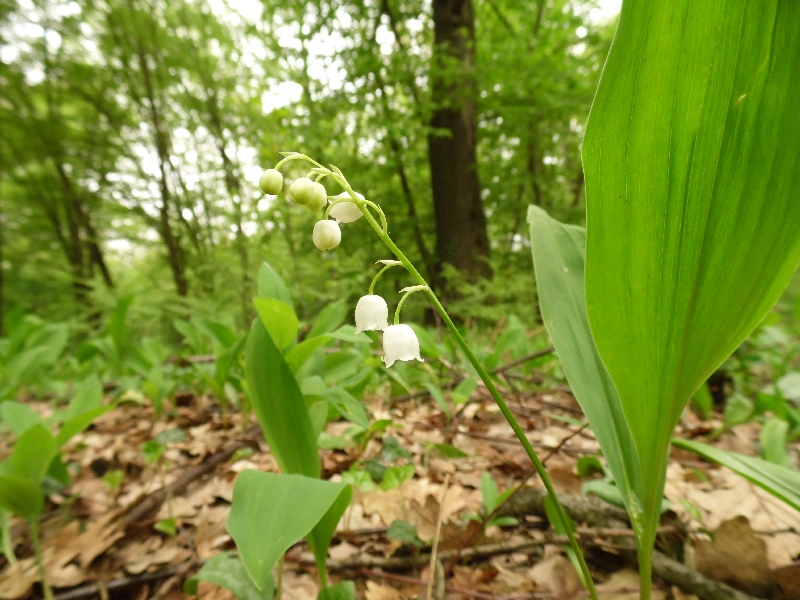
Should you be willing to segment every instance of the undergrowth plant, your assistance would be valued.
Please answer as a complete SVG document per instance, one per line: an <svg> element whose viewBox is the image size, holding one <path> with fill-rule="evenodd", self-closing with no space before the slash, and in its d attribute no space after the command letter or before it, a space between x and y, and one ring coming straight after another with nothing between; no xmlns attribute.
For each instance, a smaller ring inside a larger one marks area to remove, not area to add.
<svg viewBox="0 0 800 600"><path fill-rule="evenodd" d="M330 540L352 494L350 484L321 480L318 441L331 407L358 426L369 428L363 409L342 386L330 388L323 381L314 383L314 394L308 394L309 380L299 376L304 361L338 332L307 337L297 344L298 323L285 284L267 264L259 275L259 297L254 300L259 317L252 325L245 350L246 391L281 474L245 471L236 480L231 511L227 525L247 572L259 591L273 587L272 571L286 550L302 537L306 537L318 565L321 587L320 597L352 596L352 583L341 583L328 588L325 564ZM339 332L338 339L357 342L364 340L364 331L382 331L384 364L388 370L399 361L423 361L416 329L401 321L402 307L413 293L424 294L447 326L458 347L477 377L464 379L473 390L478 378L483 382L525 450L549 493L553 525L570 539L570 553L591 596L597 598L589 570L574 535L573 528L534 449L496 387L493 379L465 340L430 286L391 238L386 217L380 206L354 191L344 174L334 166L328 168L301 153L285 152L283 160L263 174L259 185L265 193L276 195L283 189L283 176L279 170L285 163L301 161L310 165L308 176L296 179L288 189L289 199L315 212L324 211L323 218L315 224L312 234L313 244L324 252L338 247L343 233L340 224L348 224L364 218L394 257L378 260L382 265L373 278L366 295L360 298L355 308L356 332ZM387 300L374 293L376 283L386 270L402 267L411 285L401 289L391 325ZM328 180L344 191L330 196L321 181Z"/></svg>
<svg viewBox="0 0 800 600"><path fill-rule="evenodd" d="M672 433L689 398L763 319L787 285L800 260L800 119L796 106L800 95L800 4L775 0L759 3L686 0L624 0L618 29L589 118L583 149L587 200L587 230L557 223L537 207L530 207L529 221L541 310L571 385L588 418L631 519L638 545L642 599L650 598L653 549L661 508ZM783 468L685 442L681 445L736 469L771 491L798 485L797 474Z"/></svg>

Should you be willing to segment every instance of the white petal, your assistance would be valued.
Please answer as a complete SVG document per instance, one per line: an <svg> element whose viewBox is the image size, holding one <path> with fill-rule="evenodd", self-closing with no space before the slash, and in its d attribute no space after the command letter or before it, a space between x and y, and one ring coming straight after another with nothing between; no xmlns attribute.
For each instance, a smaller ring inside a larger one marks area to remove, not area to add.
<svg viewBox="0 0 800 600"><path fill-rule="evenodd" d="M335 197L337 198L341 198L350 199L351 197L349 193L347 192L342 192ZM361 194L355 191L355 195L361 200L363 200L366 198Z"/></svg>
<svg viewBox="0 0 800 600"><path fill-rule="evenodd" d="M355 221L362 217L363 215L360 209L352 202L339 202L332 207L329 214L339 223L350 223Z"/></svg>
<svg viewBox="0 0 800 600"><path fill-rule="evenodd" d="M355 311L356 333L364 331L379 330L385 330L388 326L388 307L386 301L381 297L377 295L370 295L359 298Z"/></svg>
<svg viewBox="0 0 800 600"><path fill-rule="evenodd" d="M387 367L391 366L395 361L399 360L403 361L416 360L422 361L420 354L419 342L415 333L408 325L401 324L399 325L391 325L385 329L383 338L384 354L384 361Z"/></svg>
<svg viewBox="0 0 800 600"><path fill-rule="evenodd" d="M316 223L313 230L312 239L315 246L321 250L330 250L338 246L341 240L341 231L337 223L331 220L321 220Z"/></svg>

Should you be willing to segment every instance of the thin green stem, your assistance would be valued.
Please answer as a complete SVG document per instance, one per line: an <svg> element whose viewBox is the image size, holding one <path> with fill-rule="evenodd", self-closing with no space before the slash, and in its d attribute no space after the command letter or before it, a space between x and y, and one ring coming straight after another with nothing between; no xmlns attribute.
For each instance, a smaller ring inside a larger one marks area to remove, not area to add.
<svg viewBox="0 0 800 600"><path fill-rule="evenodd" d="M599 600L592 578L565 511L557 496L552 483L542 463L520 425L499 392L490 376L463 338L436 295L429 287L425 280L415 267L364 207L360 207L364 216L386 245L420 285L428 286L427 293L432 303L483 382L517 437L541 479L548 493L553 499L558 517L567 533L570 545L576 553L583 577L586 582L593 600ZM346 182L339 181L344 187Z"/></svg>
<svg viewBox="0 0 800 600"><path fill-rule="evenodd" d="M394 324L396 325L400 324L400 316L402 307L405 302L410 295L416 292L421 291L430 291L427 285L423 285L419 286L416 286L413 288L406 291L399 302L396 308L394 318Z"/></svg>
<svg viewBox="0 0 800 600"><path fill-rule="evenodd" d="M8 512L4 510L0 510L0 535L2 538L2 552L11 566L17 564L17 559L14 553L11 537L10 516Z"/></svg>
<svg viewBox="0 0 800 600"><path fill-rule="evenodd" d="M374 288L377 282L384 272L385 272L392 267L397 265L391 264L384 266L373 278L369 287L369 295L374 295Z"/></svg>
<svg viewBox="0 0 800 600"><path fill-rule="evenodd" d="M41 544L39 534L38 522L32 520L30 523L33 549L38 567L45 600L54 600L54 597L52 589L48 583L41 549Z"/></svg>
<svg viewBox="0 0 800 600"><path fill-rule="evenodd" d="M333 171L332 175L350 196L363 215L385 244L420 285L428 287L427 291L432 303L453 335L469 361L473 366L514 432L540 477L548 493L553 499L558 517L567 533L570 545L576 553L583 576L593 600L599 600L589 570L563 507L558 499L551 481L545 470L543 465L518 422L497 389L490 376L469 347L435 294L415 267L393 241L389 236L387 223L382 210L371 202L360 199L352 189L344 176L338 168L331 166ZM366 206L376 207L381 217L380 225ZM318 165L315 161L303 155L292 155L278 164L283 164L286 160L303 158ZM325 574L320 571L320 577L323 587L327 586Z"/></svg>
<svg viewBox="0 0 800 600"><path fill-rule="evenodd" d="M296 153L289 156L285 157L275 165L274 169L279 170L281 166L282 166L288 162L296 160L305 160L313 164L319 168L325 168L322 165L309 157L303 154Z"/></svg>

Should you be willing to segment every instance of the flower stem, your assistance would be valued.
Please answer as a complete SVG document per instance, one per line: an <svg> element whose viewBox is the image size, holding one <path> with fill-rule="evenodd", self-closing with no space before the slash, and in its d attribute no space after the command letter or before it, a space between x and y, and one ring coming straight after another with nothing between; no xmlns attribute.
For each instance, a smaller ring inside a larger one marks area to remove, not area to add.
<svg viewBox="0 0 800 600"><path fill-rule="evenodd" d="M542 463L515 417L502 397L490 376L463 338L438 298L418 271L389 236L387 224L382 210L373 203L359 198L338 168L331 166L332 170L331 175L345 190L381 239L418 283L422 286L426 286L429 298L468 359L475 369L517 437L535 468L555 506L558 518L567 534L570 545L575 552L585 581L592 599L599 600L592 578L565 511L558 499L551 481ZM378 209L381 219L380 225L369 210L368 205ZM304 158L319 167L319 163L303 155L291 155L288 160ZM279 165L287 161L285 158ZM399 305L396 317L399 313Z"/></svg>
<svg viewBox="0 0 800 600"><path fill-rule="evenodd" d="M17 565L17 559L14 553L11 537L10 516L7 511L0 509L0 536L2 539L2 547L0 550L5 555L6 559L10 565Z"/></svg>
<svg viewBox="0 0 800 600"><path fill-rule="evenodd" d="M38 521L30 521L32 543L34 552L40 575L41 583L45 600L53 600L54 597L52 589L48 583L41 549L41 544L39 534Z"/></svg>
<svg viewBox="0 0 800 600"><path fill-rule="evenodd" d="M598 599L592 578L565 511L557 496L551 481L545 470L544 466L518 422L497 389L491 377L469 347L436 295L415 267L384 231L365 207L359 205L367 220L382 240L419 284L428 287L427 292L431 301L471 364L475 369L517 437L541 479L549 495L553 498L559 520L567 533L570 545L576 553L583 577L593 600ZM349 188L345 181L342 186Z"/></svg>
<svg viewBox="0 0 800 600"><path fill-rule="evenodd" d="M383 267L374 277L369 287L369 294L372 295L374 294L374 288L377 282L384 272L391 268L392 266L396 266L391 264Z"/></svg>

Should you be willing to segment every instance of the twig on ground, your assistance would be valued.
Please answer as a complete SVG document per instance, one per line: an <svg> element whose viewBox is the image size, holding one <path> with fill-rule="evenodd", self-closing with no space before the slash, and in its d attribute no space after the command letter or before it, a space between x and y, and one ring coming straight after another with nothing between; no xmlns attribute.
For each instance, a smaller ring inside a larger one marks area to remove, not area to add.
<svg viewBox="0 0 800 600"><path fill-rule="evenodd" d="M542 350L535 352L500 366L490 371L490 374L494 375L501 374L525 363L555 352L555 348L551 346ZM403 395L390 399L390 404L396 404L430 395L426 389L418 392ZM454 378L444 387L447 391L454 388L466 378L462 375ZM448 368L453 368L451 365L447 364Z"/></svg>
<svg viewBox="0 0 800 600"><path fill-rule="evenodd" d="M142 573L134 576L115 579L100 585L95 584L85 585L56 595L54 600L79 600L101 596L104 588L106 592L115 592L136 585L140 585L168 578L188 569L193 565L199 566L203 561L198 562L190 560L182 563L178 565L157 571Z"/></svg>
<svg viewBox="0 0 800 600"><path fill-rule="evenodd" d="M656 550L653 561L653 574L669 584L677 586L683 591L697 596L702 600L756 600L751 596L739 591L723 583L712 580L661 553ZM592 526L619 529L627 529L628 520L626 512L593 496L578 496L560 493L559 497L567 512L576 522L585 522ZM527 488L506 504L500 514L517 516L530 515L545 515L544 502L546 495L545 489ZM636 562L635 541L630 537L620 545L631 562Z"/></svg>
<svg viewBox="0 0 800 600"><path fill-rule="evenodd" d="M123 519L125 526L141 520L151 513L157 510L166 499L168 493L174 496L181 494L191 483L214 470L217 466L226 462L239 450L260 438L261 433L259 426L255 425L247 429L240 438L228 443L222 450L208 457L197 465L184 471L181 475L165 488L161 488L143 499L129 509Z"/></svg>
<svg viewBox="0 0 800 600"><path fill-rule="evenodd" d="M439 503L439 507L435 535L433 542L429 570L429 581L427 591L427 600L432 600L434 584L436 579L438 543L440 539L444 508L444 504L446 497L450 481L450 474L445 475L441 499Z"/></svg>

